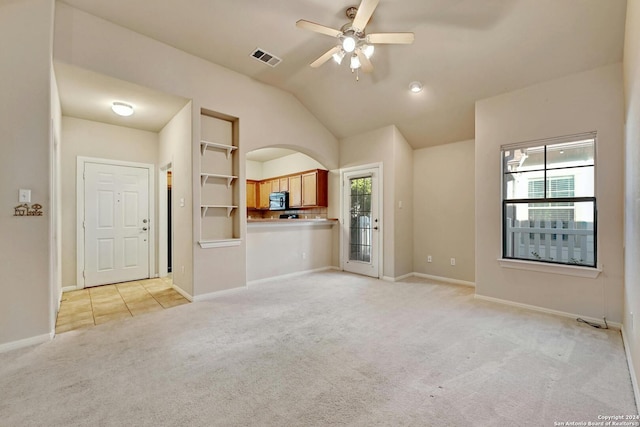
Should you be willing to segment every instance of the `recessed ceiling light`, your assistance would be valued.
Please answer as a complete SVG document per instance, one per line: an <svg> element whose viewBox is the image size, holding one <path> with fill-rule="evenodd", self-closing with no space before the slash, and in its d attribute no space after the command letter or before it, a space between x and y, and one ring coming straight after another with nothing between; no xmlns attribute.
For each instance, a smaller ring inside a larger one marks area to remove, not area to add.
<svg viewBox="0 0 640 427"><path fill-rule="evenodd" d="M422 91L423 89L423 84L417 81L413 81L415 82L411 82L409 86L410 91L414 93L418 93Z"/></svg>
<svg viewBox="0 0 640 427"><path fill-rule="evenodd" d="M133 106L129 104L121 102L113 102L112 104L112 108L113 112L121 116L125 117L130 116L133 114L134 110Z"/></svg>

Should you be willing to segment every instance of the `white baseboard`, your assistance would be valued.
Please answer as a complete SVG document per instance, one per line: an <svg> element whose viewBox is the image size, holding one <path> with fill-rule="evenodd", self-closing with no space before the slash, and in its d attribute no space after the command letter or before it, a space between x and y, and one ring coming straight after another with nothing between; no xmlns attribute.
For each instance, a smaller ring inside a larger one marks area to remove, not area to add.
<svg viewBox="0 0 640 427"><path fill-rule="evenodd" d="M237 293L242 292L247 290L246 286L241 287L222 290L213 292L201 295L197 295L192 297L192 302L200 302L210 300L219 297L223 296Z"/></svg>
<svg viewBox="0 0 640 427"><path fill-rule="evenodd" d="M24 339L6 343L0 345L0 353L2 353L22 348L40 344L48 342L52 340L54 336L52 331L49 333L40 335Z"/></svg>
<svg viewBox="0 0 640 427"><path fill-rule="evenodd" d="M191 302L195 301L194 300L193 296L192 296L182 289L174 284L172 284L172 288L181 295L185 298Z"/></svg>
<svg viewBox="0 0 640 427"><path fill-rule="evenodd" d="M546 308L532 305L515 302L481 295L476 294L475 299L511 306L528 310L550 314L573 319L580 318L587 321L599 324L603 324L603 320L601 318L597 318L571 313ZM620 323L607 321L608 326L611 328L620 330L622 326Z"/></svg>
<svg viewBox="0 0 640 427"><path fill-rule="evenodd" d="M328 267L323 267L315 269L300 271L272 277L254 280L247 282L247 286L252 286L257 285L263 283L271 282L275 280L282 280L304 275L312 273L320 272L330 270L339 270L339 268L332 266L326 266Z"/></svg>
<svg viewBox="0 0 640 427"><path fill-rule="evenodd" d="M396 277L384 276L383 275L382 280L390 282L395 282L403 280L414 276L416 274L414 273L409 273L404 275Z"/></svg>
<svg viewBox="0 0 640 427"><path fill-rule="evenodd" d="M412 276L426 279L439 281L452 284L466 286L475 288L475 282L464 281L462 280L438 276L421 273L416 273L412 273Z"/></svg>
<svg viewBox="0 0 640 427"><path fill-rule="evenodd" d="M633 360L631 356L630 348L628 343L632 342L628 338L624 325L622 325L621 330L624 347L628 366L630 373L635 400L638 413L640 413L640 390L638 386L637 378L636 373L634 367Z"/></svg>
<svg viewBox="0 0 640 427"><path fill-rule="evenodd" d="M80 289L76 286L73 285L71 286L62 287L62 293L67 292L74 291Z"/></svg>

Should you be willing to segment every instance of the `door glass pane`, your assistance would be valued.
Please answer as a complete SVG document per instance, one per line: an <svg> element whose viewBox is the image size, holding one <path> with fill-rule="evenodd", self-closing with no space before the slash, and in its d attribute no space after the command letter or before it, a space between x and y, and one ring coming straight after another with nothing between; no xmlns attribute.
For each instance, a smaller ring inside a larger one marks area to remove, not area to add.
<svg viewBox="0 0 640 427"><path fill-rule="evenodd" d="M353 261L371 262L372 218L371 205L372 177L350 178L350 186L351 190L350 195L350 250L349 259Z"/></svg>

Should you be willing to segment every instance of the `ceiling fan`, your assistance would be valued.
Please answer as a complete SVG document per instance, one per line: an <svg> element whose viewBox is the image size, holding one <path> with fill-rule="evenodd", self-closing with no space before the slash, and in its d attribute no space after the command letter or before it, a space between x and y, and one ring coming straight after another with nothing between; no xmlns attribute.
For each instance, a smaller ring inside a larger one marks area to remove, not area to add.
<svg viewBox="0 0 640 427"><path fill-rule="evenodd" d="M337 38L338 44L332 48L309 65L314 68L319 67L331 58L340 65L345 56L349 55L351 70L356 72L360 69L367 74L373 71L373 66L370 59L373 54L375 44L411 44L414 40L414 33L409 32L401 33L379 33L365 34L365 28L380 0L362 0L359 7L348 7L345 14L351 21L338 30L305 20L297 20L296 27Z"/></svg>

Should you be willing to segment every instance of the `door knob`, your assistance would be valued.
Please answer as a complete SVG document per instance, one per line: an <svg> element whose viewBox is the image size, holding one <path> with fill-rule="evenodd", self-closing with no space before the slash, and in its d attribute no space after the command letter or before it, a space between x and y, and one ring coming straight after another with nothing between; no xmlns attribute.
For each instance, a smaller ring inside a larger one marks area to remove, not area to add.
<svg viewBox="0 0 640 427"><path fill-rule="evenodd" d="M147 219L143 219L143 223L147 224L146 223L148 222Z"/></svg>
<svg viewBox="0 0 640 427"><path fill-rule="evenodd" d="M143 227L142 230L143 231L147 231L147 227Z"/></svg>
<svg viewBox="0 0 640 427"><path fill-rule="evenodd" d="M374 230L378 230L379 229L378 226L373 227Z"/></svg>

